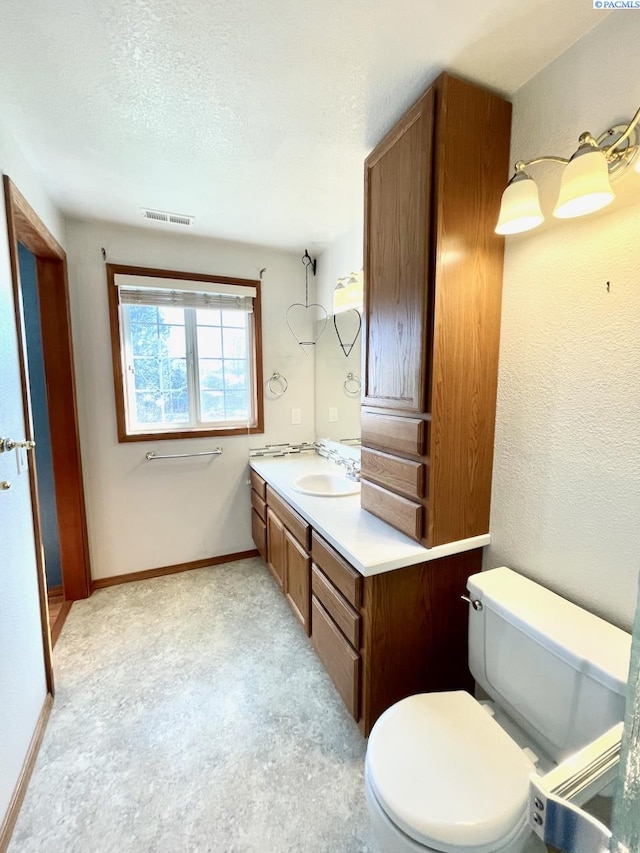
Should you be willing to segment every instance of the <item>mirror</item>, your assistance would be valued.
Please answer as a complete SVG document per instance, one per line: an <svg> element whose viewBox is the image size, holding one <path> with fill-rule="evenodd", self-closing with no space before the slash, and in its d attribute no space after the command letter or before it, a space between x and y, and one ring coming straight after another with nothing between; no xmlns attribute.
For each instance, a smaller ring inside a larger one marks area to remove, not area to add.
<svg viewBox="0 0 640 853"><path fill-rule="evenodd" d="M330 315L323 336L319 338L315 353L315 440L326 439L348 444L360 444L360 423L363 335L360 326L364 290L363 269L363 224L358 223L333 242L319 257L316 301L326 307Z"/></svg>
<svg viewBox="0 0 640 853"><path fill-rule="evenodd" d="M316 414L315 433L317 439L326 438L345 443L359 444L360 430L362 343L362 333L359 329L360 317L356 311L350 310L331 316L324 333L317 342L315 353L315 410Z"/></svg>

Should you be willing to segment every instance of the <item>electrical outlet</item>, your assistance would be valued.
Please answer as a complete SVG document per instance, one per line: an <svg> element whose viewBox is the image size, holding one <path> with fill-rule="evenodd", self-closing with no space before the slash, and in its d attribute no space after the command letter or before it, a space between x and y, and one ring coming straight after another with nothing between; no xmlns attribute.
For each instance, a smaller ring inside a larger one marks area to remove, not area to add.
<svg viewBox="0 0 640 853"><path fill-rule="evenodd" d="M329 422L337 422L338 420L338 411L337 407L329 407Z"/></svg>
<svg viewBox="0 0 640 853"><path fill-rule="evenodd" d="M297 408L291 408L291 425L297 425L301 424L301 409Z"/></svg>

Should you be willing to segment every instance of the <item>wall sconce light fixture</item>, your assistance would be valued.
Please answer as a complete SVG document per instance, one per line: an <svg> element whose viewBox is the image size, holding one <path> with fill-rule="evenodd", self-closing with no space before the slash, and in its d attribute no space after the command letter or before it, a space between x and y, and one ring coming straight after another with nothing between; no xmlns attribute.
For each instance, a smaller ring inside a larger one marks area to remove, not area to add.
<svg viewBox="0 0 640 853"><path fill-rule="evenodd" d="M570 159L551 155L537 157L528 161L518 161L515 165L515 173L503 193L496 233L506 235L518 233L533 229L542 223L545 219L540 206L538 188L527 169L544 161L564 164L559 195L552 216L561 219L577 217L594 212L608 205L615 197L610 181L622 175L631 164L635 164L636 171L640 172L640 139L637 127L640 121L640 108L628 125L616 125L595 138L588 131L579 137L578 147Z"/></svg>
<svg viewBox="0 0 640 853"><path fill-rule="evenodd" d="M344 355L348 357L356 344L362 328L362 316L364 292L364 274L361 270L352 272L348 275L337 279L333 295L333 322L337 338Z"/></svg>
<svg viewBox="0 0 640 853"><path fill-rule="evenodd" d="M363 304L364 282L362 269L358 272L351 272L351 274L338 279L334 289L333 302L333 310L334 314L343 312L354 309L362 312Z"/></svg>

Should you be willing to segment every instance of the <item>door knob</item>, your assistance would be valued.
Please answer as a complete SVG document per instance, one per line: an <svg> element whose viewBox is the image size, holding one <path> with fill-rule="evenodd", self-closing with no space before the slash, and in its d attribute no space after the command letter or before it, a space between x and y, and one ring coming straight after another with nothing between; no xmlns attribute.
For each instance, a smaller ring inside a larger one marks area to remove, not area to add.
<svg viewBox="0 0 640 853"><path fill-rule="evenodd" d="M5 491L10 489L12 484L8 481L4 480L5 481L0 481L0 490L1 490Z"/></svg>
<svg viewBox="0 0 640 853"><path fill-rule="evenodd" d="M30 440L19 441L15 441L9 438L0 438L0 453L6 451L8 452L16 448L23 448L27 450L31 450L35 448L35 442Z"/></svg>

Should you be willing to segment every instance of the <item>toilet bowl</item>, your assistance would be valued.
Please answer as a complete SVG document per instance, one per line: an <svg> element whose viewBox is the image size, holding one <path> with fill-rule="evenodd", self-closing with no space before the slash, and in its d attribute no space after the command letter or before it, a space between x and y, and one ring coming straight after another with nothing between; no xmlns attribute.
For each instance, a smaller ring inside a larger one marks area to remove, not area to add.
<svg viewBox="0 0 640 853"><path fill-rule="evenodd" d="M382 715L371 734L368 745L365 772L366 794L376 833L386 853L403 853L407 851L436 851L440 853L521 853L531 832L527 820L527 802L529 775L536 770L533 762L474 698L463 691L416 695L399 702Z"/></svg>
<svg viewBox="0 0 640 853"><path fill-rule="evenodd" d="M369 737L365 767L366 796L374 830L384 853L527 853L546 850L528 824L529 776L536 771L536 756L522 744L531 745L552 766L623 719L631 636L504 567L469 578L468 587L476 607L470 610L470 671L495 703L503 726L486 706L464 691L421 694L405 698L385 711L376 722Z"/></svg>
<svg viewBox="0 0 640 853"><path fill-rule="evenodd" d="M366 798L372 825L376 836L385 853L442 853L442 848L437 848L418 842L413 838L402 832L381 808L371 789L369 781L365 781ZM525 819L517 832L503 844L498 847L494 845L490 846L491 853L546 853L546 847L541 845L537 838L532 832ZM449 846L448 850L456 850L460 853L481 850L486 848L462 848Z"/></svg>

